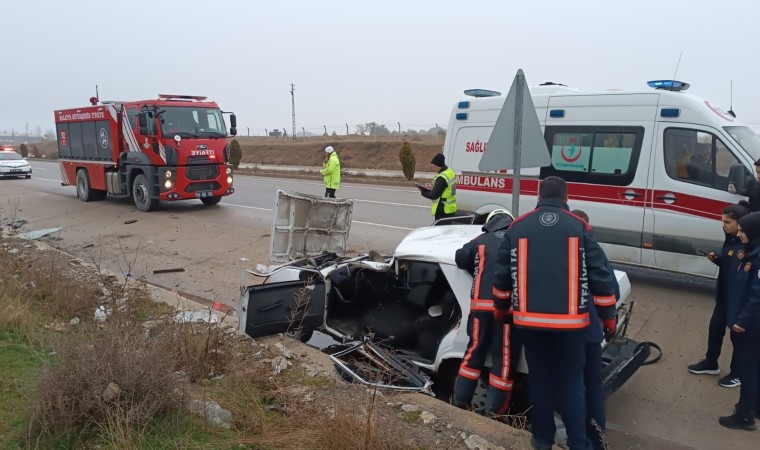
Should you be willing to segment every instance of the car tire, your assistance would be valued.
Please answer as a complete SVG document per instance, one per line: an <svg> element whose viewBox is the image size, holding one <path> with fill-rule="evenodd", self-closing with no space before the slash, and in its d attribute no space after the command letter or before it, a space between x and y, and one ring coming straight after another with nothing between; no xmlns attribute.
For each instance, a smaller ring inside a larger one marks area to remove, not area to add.
<svg viewBox="0 0 760 450"><path fill-rule="evenodd" d="M23 176L27 179L29 179L33 176L30 174L28 175Z"/></svg>
<svg viewBox="0 0 760 450"><path fill-rule="evenodd" d="M220 202L222 197L220 196L214 196L210 197L205 197L201 198L201 201L207 206L211 206L216 205Z"/></svg>
<svg viewBox="0 0 760 450"><path fill-rule="evenodd" d="M135 178L132 184L132 193L133 201L137 209L143 212L148 212L154 210L158 205L159 201L151 197L150 193L150 189L147 177L143 174L139 174Z"/></svg>
<svg viewBox="0 0 760 450"><path fill-rule="evenodd" d="M94 192L91 188L90 182L87 171L84 169L78 169L76 176L76 189L77 197L81 200L85 202L89 202L95 200Z"/></svg>

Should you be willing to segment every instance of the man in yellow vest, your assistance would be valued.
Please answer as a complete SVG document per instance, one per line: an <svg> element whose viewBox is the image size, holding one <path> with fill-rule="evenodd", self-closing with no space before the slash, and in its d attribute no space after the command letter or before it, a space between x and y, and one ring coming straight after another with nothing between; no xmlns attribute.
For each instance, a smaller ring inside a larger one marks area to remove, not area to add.
<svg viewBox="0 0 760 450"><path fill-rule="evenodd" d="M454 216L457 210L456 197L456 175L453 170L447 167L445 163L445 158L443 154L439 153L433 157L431 162L438 170L438 174L434 179L431 189L420 189L422 196L429 199L433 200L431 213L437 221L442 218Z"/></svg>
<svg viewBox="0 0 760 450"><path fill-rule="evenodd" d="M334 150L332 146L327 146L324 150L326 154L323 163L323 167L320 171L323 177L326 190L325 193L325 197L330 198L335 198L335 194L340 184L340 162L337 154Z"/></svg>

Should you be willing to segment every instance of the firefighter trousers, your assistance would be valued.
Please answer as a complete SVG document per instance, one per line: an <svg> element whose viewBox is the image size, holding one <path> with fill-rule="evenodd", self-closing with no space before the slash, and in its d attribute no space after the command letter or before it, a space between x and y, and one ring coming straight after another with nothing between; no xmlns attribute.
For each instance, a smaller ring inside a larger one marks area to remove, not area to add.
<svg viewBox="0 0 760 450"><path fill-rule="evenodd" d="M476 389L483 373L487 356L491 356L491 365L488 381L487 397L484 413L504 414L508 410L513 383L513 370L518 360L516 356L519 352L520 346L516 339L511 320L499 321L494 318L493 312L487 311L471 311L468 320L467 328L469 341L465 355L460 365L459 373L455 382L453 399L452 403L461 408L467 408L471 403Z"/></svg>

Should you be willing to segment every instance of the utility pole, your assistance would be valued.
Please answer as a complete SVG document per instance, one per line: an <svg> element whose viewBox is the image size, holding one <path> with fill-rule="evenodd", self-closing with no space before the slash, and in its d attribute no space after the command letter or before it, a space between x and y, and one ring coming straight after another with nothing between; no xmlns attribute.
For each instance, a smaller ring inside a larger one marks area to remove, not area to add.
<svg viewBox="0 0 760 450"><path fill-rule="evenodd" d="M324 129L325 136L327 136L327 132L326 125L323 125Z"/></svg>
<svg viewBox="0 0 760 450"><path fill-rule="evenodd" d="M306 137L305 130L305 129L303 126L302 129L303 137Z"/></svg>
<svg viewBox="0 0 760 450"><path fill-rule="evenodd" d="M349 126L346 122L347 135L348 137L350 133L349 132Z"/></svg>
<svg viewBox="0 0 760 450"><path fill-rule="evenodd" d="M292 137L294 141L296 138L296 122L295 109L294 96L295 86L292 82L291 85L291 90L290 90L292 102Z"/></svg>
<svg viewBox="0 0 760 450"><path fill-rule="evenodd" d="M399 134L401 134L401 127L400 122L397 122L398 126Z"/></svg>
<svg viewBox="0 0 760 450"><path fill-rule="evenodd" d="M250 127L247 127L247 136L251 137L250 136Z"/></svg>
<svg viewBox="0 0 760 450"><path fill-rule="evenodd" d="M269 136L268 129L265 129L265 136Z"/></svg>
<svg viewBox="0 0 760 450"><path fill-rule="evenodd" d="M29 134L29 125L30 124L26 123L26 134L25 138L28 142Z"/></svg>

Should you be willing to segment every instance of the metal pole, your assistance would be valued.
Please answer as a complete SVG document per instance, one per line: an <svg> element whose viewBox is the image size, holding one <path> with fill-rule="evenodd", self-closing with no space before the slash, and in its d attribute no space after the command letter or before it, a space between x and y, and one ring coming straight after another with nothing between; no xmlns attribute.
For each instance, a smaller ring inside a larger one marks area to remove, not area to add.
<svg viewBox="0 0 760 450"><path fill-rule="evenodd" d="M247 127L247 136L250 136L250 127Z"/></svg>
<svg viewBox="0 0 760 450"><path fill-rule="evenodd" d="M346 122L347 135L348 137L350 133L349 132L349 126Z"/></svg>
<svg viewBox="0 0 760 450"><path fill-rule="evenodd" d="M326 125L323 125L324 129L325 136L327 136L327 134Z"/></svg>
<svg viewBox="0 0 760 450"><path fill-rule="evenodd" d="M303 128L302 126L303 137L306 137L305 130L304 126Z"/></svg>
<svg viewBox="0 0 760 450"><path fill-rule="evenodd" d="M514 217L519 217L520 183L521 154L522 138L522 126L524 95L525 78L521 71L517 76L516 97L515 111L513 165L513 178L512 201L512 213Z"/></svg>

